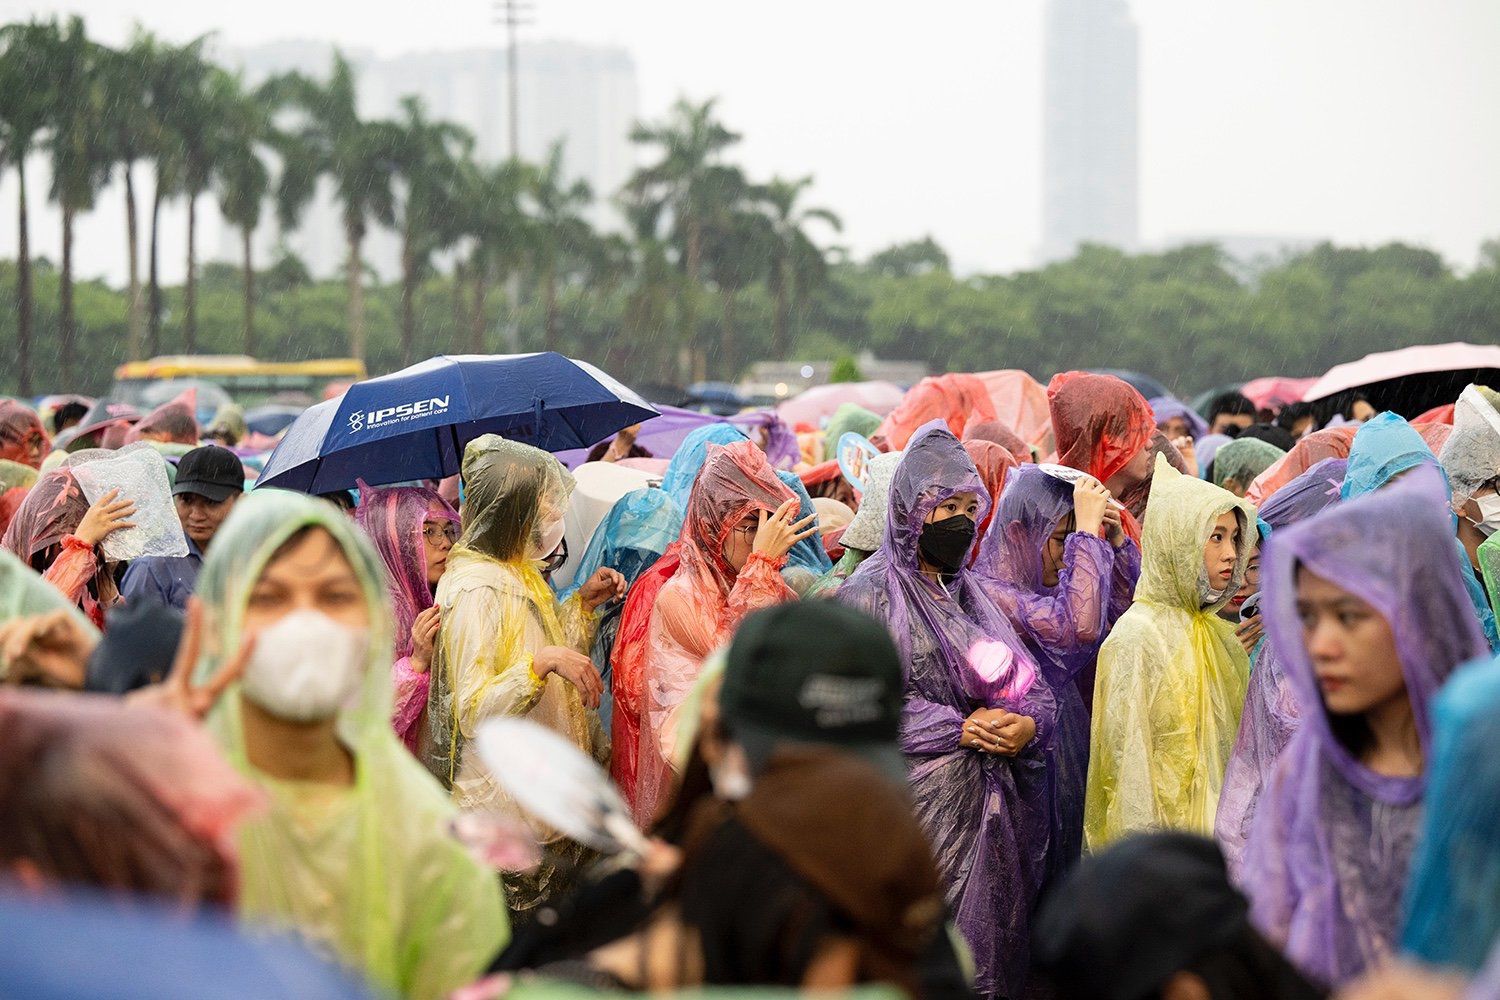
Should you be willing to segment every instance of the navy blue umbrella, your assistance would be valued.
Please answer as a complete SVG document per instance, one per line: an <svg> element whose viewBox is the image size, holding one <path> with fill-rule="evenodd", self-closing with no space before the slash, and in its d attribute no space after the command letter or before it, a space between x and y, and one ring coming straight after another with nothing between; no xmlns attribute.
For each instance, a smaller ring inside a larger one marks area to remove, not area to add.
<svg viewBox="0 0 1500 1000"><path fill-rule="evenodd" d="M591 365L552 352L499 356L440 356L395 373L354 384L341 398L312 406L295 420L266 464L257 484L319 494L356 487L358 479L376 485L445 477L459 472L465 445L487 432L552 451L591 447L622 429L658 415L656 410L626 387Z"/></svg>

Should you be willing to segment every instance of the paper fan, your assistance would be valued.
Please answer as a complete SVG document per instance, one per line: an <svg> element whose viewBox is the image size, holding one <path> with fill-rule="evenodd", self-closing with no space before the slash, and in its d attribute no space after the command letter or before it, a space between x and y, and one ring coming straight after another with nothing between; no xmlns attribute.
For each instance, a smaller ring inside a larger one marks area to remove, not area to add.
<svg viewBox="0 0 1500 1000"><path fill-rule="evenodd" d="M627 807L603 770L566 738L547 728L525 719L497 718L480 725L476 738L479 753L498 784L526 811L569 837L605 854L644 853L648 843L632 821Z"/></svg>
<svg viewBox="0 0 1500 1000"><path fill-rule="evenodd" d="M869 460L882 453L868 439L853 431L842 434L838 442L836 451L840 469L845 478L861 493L865 492L864 472Z"/></svg>
<svg viewBox="0 0 1500 1000"><path fill-rule="evenodd" d="M1037 468L1044 473L1054 478L1070 484L1075 484L1081 480L1094 478L1087 473L1064 465L1049 463L1038 463ZM1123 510L1124 506L1112 498L1108 502L1116 508Z"/></svg>

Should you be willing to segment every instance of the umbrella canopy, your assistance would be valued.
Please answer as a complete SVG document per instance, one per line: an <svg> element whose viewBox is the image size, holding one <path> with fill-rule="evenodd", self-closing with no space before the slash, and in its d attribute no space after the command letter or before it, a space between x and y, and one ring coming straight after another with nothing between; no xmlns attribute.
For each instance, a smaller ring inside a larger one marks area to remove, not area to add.
<svg viewBox="0 0 1500 1000"><path fill-rule="evenodd" d="M314 406L295 419L266 465L257 484L320 494L355 487L359 478L372 485L441 478L458 473L466 444L487 432L551 451L587 448L623 428L656 416L658 411L599 369L553 352L494 356L439 356L395 373L356 383L343 396Z"/></svg>
<svg viewBox="0 0 1500 1000"><path fill-rule="evenodd" d="M868 381L864 382L835 383L813 387L778 405L777 412L788 424L795 425L801 423L819 426L844 403L852 403L883 417L889 414L901 401L906 391L892 382L884 381Z"/></svg>
<svg viewBox="0 0 1500 1000"><path fill-rule="evenodd" d="M1307 390L1304 399L1310 402L1356 390L1364 394L1376 410L1391 410L1408 417L1413 417L1437 406L1454 402L1468 384L1500 385L1500 346L1483 346L1464 343L1450 343L1437 345L1422 345L1368 355L1358 360L1333 367Z"/></svg>
<svg viewBox="0 0 1500 1000"><path fill-rule="evenodd" d="M1317 380L1313 378L1297 378L1273 376L1255 379L1242 386L1239 391L1249 399L1259 409L1278 409L1290 403L1302 401L1306 392Z"/></svg>

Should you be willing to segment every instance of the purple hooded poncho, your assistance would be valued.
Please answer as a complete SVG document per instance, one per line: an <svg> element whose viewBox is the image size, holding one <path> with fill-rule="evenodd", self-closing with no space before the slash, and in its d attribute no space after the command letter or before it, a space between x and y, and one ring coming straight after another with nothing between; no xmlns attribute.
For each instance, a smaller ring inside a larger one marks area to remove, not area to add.
<svg viewBox="0 0 1500 1000"><path fill-rule="evenodd" d="M906 664L901 744L909 762L916 808L944 876L948 902L977 962L976 989L981 996L1021 997L1026 986L1029 962L1029 920L1044 876L1048 833L1047 772L1055 726L1054 700L1024 644L967 568L937 585L919 571L918 540L927 516L945 499L963 491L979 495L979 521L991 503L975 467L955 435L935 421L914 435L892 479L884 542L837 591L836 599L888 623ZM1005 708L1036 720L1036 738L1016 757L997 756L959 746L964 722L976 709ZM980 641L1003 644L1015 669L996 682L984 680L968 663L967 653ZM1016 674L1034 678L1028 690L1024 683L1014 683Z"/></svg>
<svg viewBox="0 0 1500 1000"><path fill-rule="evenodd" d="M1459 556L1453 544L1445 488L1436 472L1419 469L1383 490L1336 505L1306 522L1273 534L1267 547L1266 620L1270 640L1281 653L1303 720L1267 783L1256 812L1242 867L1241 885L1251 899L1253 922L1309 976L1329 986L1339 986L1392 956L1400 933L1403 893L1420 822L1424 779L1383 776L1368 769L1334 736L1307 651L1297 607L1296 575L1300 566L1358 595L1383 615L1391 626L1424 755L1431 753L1431 700L1455 667L1487 651L1459 573Z"/></svg>
<svg viewBox="0 0 1500 1000"><path fill-rule="evenodd" d="M416 487L377 489L361 484L361 503L355 513L355 521L374 544L387 570L386 582L392 605L396 661L393 667L393 727L403 742L415 753L417 749L421 715L426 706L429 692L429 674L415 670L411 664L412 643L411 630L417 615L434 605L432 589L428 584L424 536L425 521L431 520L459 525L459 514L434 490Z"/></svg>
<svg viewBox="0 0 1500 1000"><path fill-rule="evenodd" d="M1085 682L1091 695L1098 650L1113 624L1129 608L1140 571L1140 549L1129 539L1118 549L1100 537L1075 531L1068 536L1057 586L1044 585L1043 550L1053 531L1073 511L1073 487L1030 464L1013 470L975 565L986 593L1002 609L1036 661L1056 700L1057 726L1050 772L1051 818L1048 881L1078 860L1082 849L1084 805L1090 737L1090 714L1079 684Z"/></svg>
<svg viewBox="0 0 1500 1000"><path fill-rule="evenodd" d="M1279 756L1297 729L1298 706L1286 679L1282 660L1272 643L1263 639L1252 656L1252 670L1235 745L1226 771L1214 830L1232 876L1237 876L1260 793ZM1276 492L1259 510L1263 530L1277 531L1311 517L1337 502L1348 461L1332 458L1321 461Z"/></svg>

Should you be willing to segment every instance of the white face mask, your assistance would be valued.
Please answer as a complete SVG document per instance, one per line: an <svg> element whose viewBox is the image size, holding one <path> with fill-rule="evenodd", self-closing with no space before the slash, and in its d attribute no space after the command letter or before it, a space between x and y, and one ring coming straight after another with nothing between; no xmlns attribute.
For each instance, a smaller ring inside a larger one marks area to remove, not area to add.
<svg viewBox="0 0 1500 1000"><path fill-rule="evenodd" d="M363 677L369 640L368 630L348 627L317 610L299 610L287 615L259 633L242 678L242 690L247 698L278 719L293 722L313 722L329 719L356 698Z"/></svg>
<svg viewBox="0 0 1500 1000"><path fill-rule="evenodd" d="M1487 537L1500 530L1500 493L1472 498L1480 513L1480 519L1476 521L1470 519L1479 532Z"/></svg>
<svg viewBox="0 0 1500 1000"><path fill-rule="evenodd" d="M527 553L527 558L533 561L539 561L547 559L557 548L565 535L565 521L560 517L544 527L541 534L540 551L531 551Z"/></svg>

